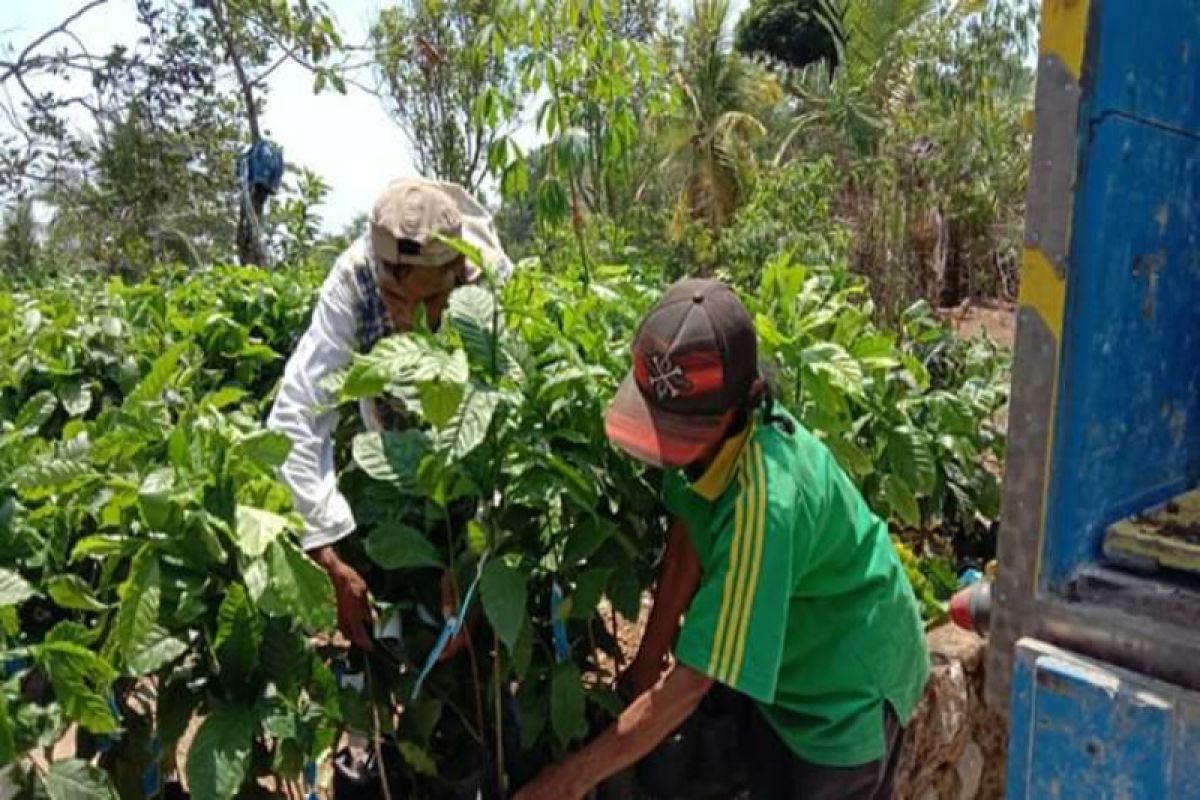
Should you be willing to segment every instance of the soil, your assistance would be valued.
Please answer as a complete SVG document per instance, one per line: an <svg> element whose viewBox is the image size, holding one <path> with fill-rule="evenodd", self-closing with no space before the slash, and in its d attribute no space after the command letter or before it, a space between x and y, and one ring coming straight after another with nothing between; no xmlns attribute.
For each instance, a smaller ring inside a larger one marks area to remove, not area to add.
<svg viewBox="0 0 1200 800"><path fill-rule="evenodd" d="M1010 301L998 300L973 300L954 308L942 309L938 312L942 319L949 321L954 332L962 338L988 337L1005 349L1012 350L1015 340L1016 314L1016 304Z"/></svg>

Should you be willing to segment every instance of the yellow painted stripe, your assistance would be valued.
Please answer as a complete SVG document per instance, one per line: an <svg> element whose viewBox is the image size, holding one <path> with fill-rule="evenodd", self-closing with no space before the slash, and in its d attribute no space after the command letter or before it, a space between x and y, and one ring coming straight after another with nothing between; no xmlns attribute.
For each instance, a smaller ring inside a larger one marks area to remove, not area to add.
<svg viewBox="0 0 1200 800"><path fill-rule="evenodd" d="M1019 302L1021 306L1034 310L1041 318L1054 339L1053 363L1049 365L1053 375L1049 402L1047 435L1044 444L1041 485L1041 513L1038 523L1038 541L1034 580L1031 585L1035 591L1043 567L1044 540L1056 424L1057 420L1057 397L1059 364L1065 312L1066 292L1066 279L1059 275L1043 253L1036 249L1026 249L1024 253Z"/></svg>
<svg viewBox="0 0 1200 800"><path fill-rule="evenodd" d="M748 628L755 597L766 535L767 503L767 479L761 443L754 444L754 459L758 477L755 487L758 497L755 523L754 551L750 557L749 565L750 571L747 585L745 589L740 622L734 639L733 670L729 680L730 685L737 686L745 654L745 648L748 637Z"/></svg>
<svg viewBox="0 0 1200 800"><path fill-rule="evenodd" d="M748 501L746 491L740 491L735 501L735 530L730 549L730 562L723 587L721 604L718 610L708 669L708 675L718 676L719 658L728 631L734 588L734 576L737 566L740 541L744 532L745 507ZM744 487L745 479L745 469L739 470L738 480Z"/></svg>
<svg viewBox="0 0 1200 800"><path fill-rule="evenodd" d="M732 591L727 604L723 603L722 612L725 617L725 634L722 641L715 675L719 680L726 681L730 671L730 662L740 614L740 604L754 532L753 522L756 512L753 488L757 479L752 468L753 457L747 457L739 474L740 490L738 500L743 503L744 512L737 526L737 533L731 552L731 562L730 575L726 578L732 577ZM752 446L747 454L752 455Z"/></svg>
<svg viewBox="0 0 1200 800"><path fill-rule="evenodd" d="M1043 55L1053 54L1057 56L1077 80L1081 74L1085 48L1090 0L1044 0L1043 7L1040 49Z"/></svg>
<svg viewBox="0 0 1200 800"><path fill-rule="evenodd" d="M1043 253L1036 249L1024 249L1019 301L1021 305L1034 309L1041 317L1054 336L1056 344L1061 342L1066 294L1065 280L1059 276Z"/></svg>

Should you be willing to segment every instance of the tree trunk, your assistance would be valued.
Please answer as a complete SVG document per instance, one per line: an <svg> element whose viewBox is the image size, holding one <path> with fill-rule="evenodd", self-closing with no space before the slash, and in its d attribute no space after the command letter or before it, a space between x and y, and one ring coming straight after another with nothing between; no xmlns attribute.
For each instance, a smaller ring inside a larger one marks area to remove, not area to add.
<svg viewBox="0 0 1200 800"><path fill-rule="evenodd" d="M946 227L946 245L945 264L939 301L939 305L944 308L957 306L967 295L967 269L965 248L966 244L962 224L955 220L950 220Z"/></svg>
<svg viewBox="0 0 1200 800"><path fill-rule="evenodd" d="M239 204L239 216L237 230L237 245L239 261L244 265L268 265L268 255L265 250L261 233L262 219L268 195L264 187L255 186L249 188L249 209L244 196Z"/></svg>
<svg viewBox="0 0 1200 800"><path fill-rule="evenodd" d="M268 261L261 235L262 219L268 194L265 188L256 186L239 186L240 192L249 194L248 198L243 194L239 202L239 215L236 238L239 261L244 265L266 265ZM226 53L233 65L242 93L252 144L257 144L261 139L261 135L253 86L244 69L235 37L225 13L223 0L212 0L211 8L215 22L224 40Z"/></svg>

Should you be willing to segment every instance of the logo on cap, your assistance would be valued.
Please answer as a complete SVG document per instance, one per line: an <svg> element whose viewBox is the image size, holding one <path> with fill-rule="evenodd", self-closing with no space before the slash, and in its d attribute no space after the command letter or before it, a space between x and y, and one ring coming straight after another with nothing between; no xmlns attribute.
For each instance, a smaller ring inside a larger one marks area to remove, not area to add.
<svg viewBox="0 0 1200 800"><path fill-rule="evenodd" d="M653 354L649 356L648 371L648 379L650 386L656 397L660 401L677 398L692 389L692 383L688 381L681 368L673 362L669 355L663 354Z"/></svg>

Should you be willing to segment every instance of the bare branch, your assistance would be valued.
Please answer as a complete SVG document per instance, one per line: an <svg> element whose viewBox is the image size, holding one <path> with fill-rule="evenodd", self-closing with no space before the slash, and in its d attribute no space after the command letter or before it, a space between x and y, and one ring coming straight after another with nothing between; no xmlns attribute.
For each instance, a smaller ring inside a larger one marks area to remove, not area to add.
<svg viewBox="0 0 1200 800"><path fill-rule="evenodd" d="M58 34L65 33L68 27L88 12L95 8L108 2L108 0L91 0L59 24L37 38L24 48L6 73L0 76L0 84L19 73L26 58L39 46L49 39Z"/></svg>

